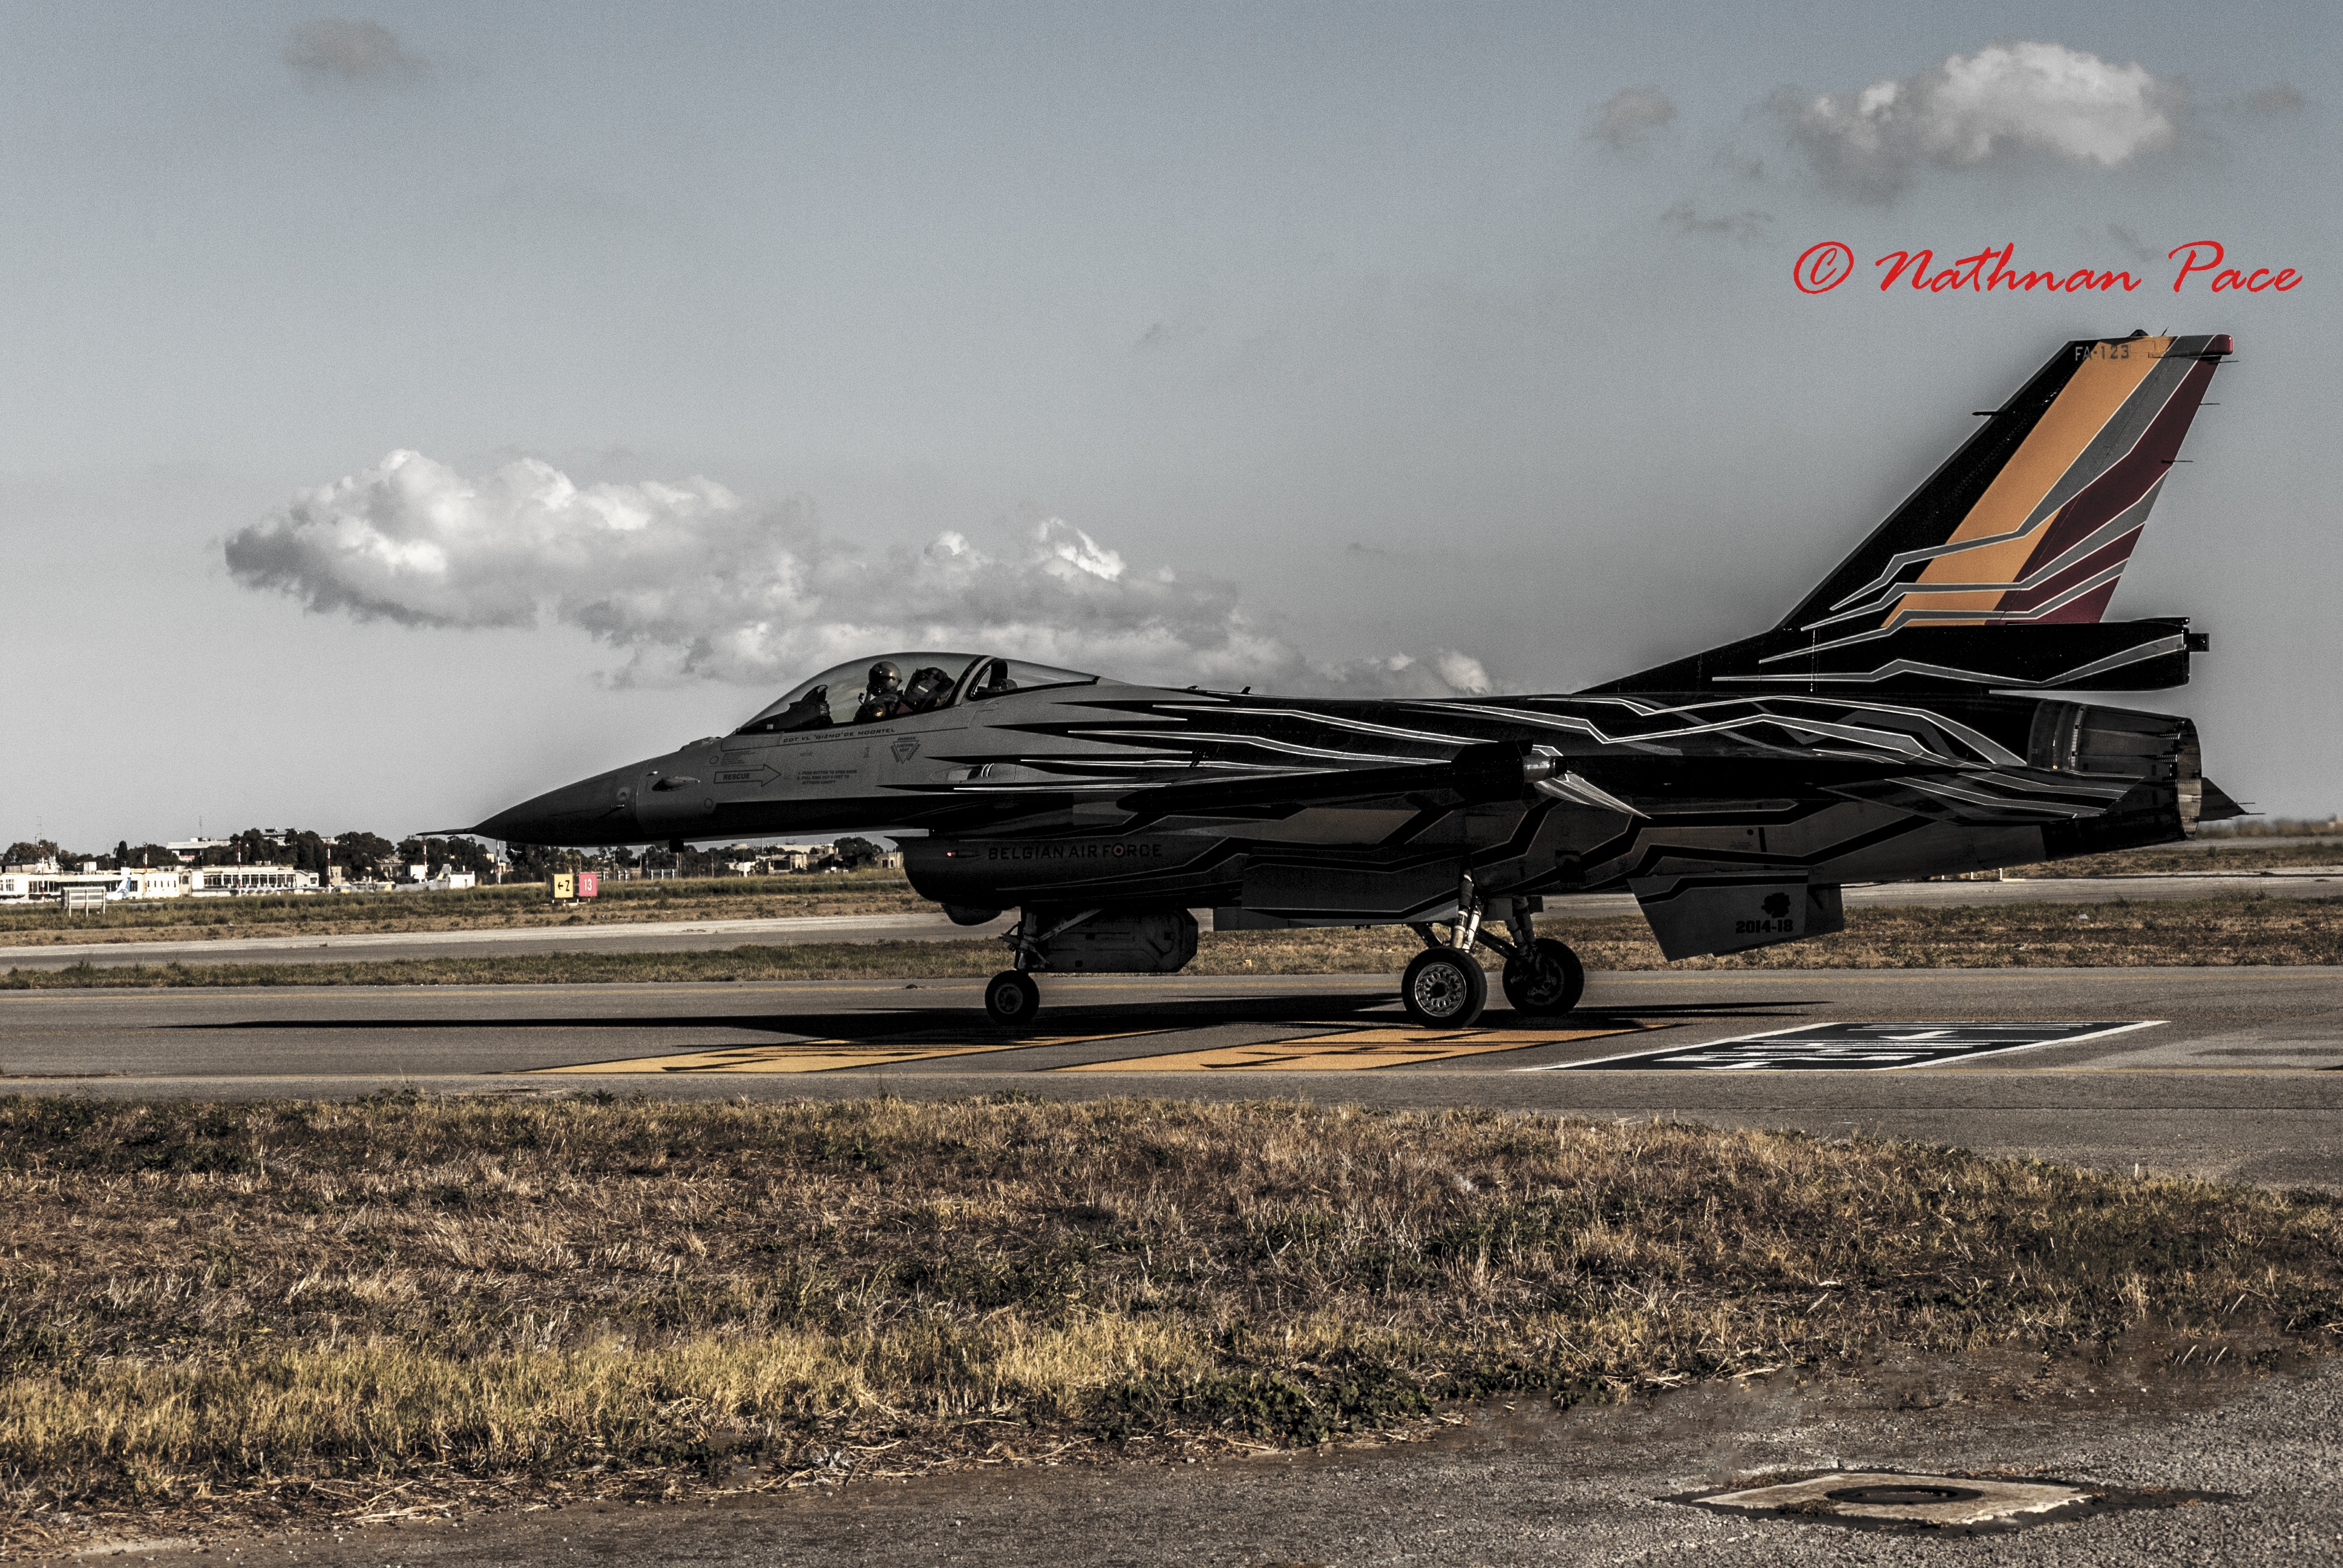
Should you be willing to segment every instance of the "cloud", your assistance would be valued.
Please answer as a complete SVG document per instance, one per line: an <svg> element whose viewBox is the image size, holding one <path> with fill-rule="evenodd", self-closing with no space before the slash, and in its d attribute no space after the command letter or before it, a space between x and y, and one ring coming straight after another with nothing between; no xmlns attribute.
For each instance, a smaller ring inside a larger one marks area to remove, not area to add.
<svg viewBox="0 0 2343 1568"><path fill-rule="evenodd" d="M423 69L424 61L407 53L394 35L378 24L365 20L323 18L299 23L292 29L283 56L295 69L318 76L337 76L347 79L377 78L410 75Z"/></svg>
<svg viewBox="0 0 2343 1568"><path fill-rule="evenodd" d="M1675 118L1678 111L1671 99L1655 85L1624 88L1604 102L1588 138L1606 144L1614 152L1626 156L1645 151L1654 137Z"/></svg>
<svg viewBox="0 0 2343 1568"><path fill-rule="evenodd" d="M1737 213L1703 216L1690 200L1679 201L1660 216L1661 224L1688 236L1731 240L1745 244L1756 244L1764 238L1767 227L1775 221L1772 214L1753 208Z"/></svg>
<svg viewBox="0 0 2343 1568"><path fill-rule="evenodd" d="M2250 114L2276 116L2299 112L2305 106L2305 99L2302 94L2290 85L2281 83L2248 95L2239 102L2239 107Z"/></svg>
<svg viewBox="0 0 2343 1568"><path fill-rule="evenodd" d="M2170 145L2178 135L2174 115L2186 97L2179 82L2157 76L2137 64L2117 65L2055 43L1996 44L1906 79L1877 82L1855 93L1807 97L1785 87L1769 105L1826 185L1857 199L1887 200L1921 167L1974 168L2028 156L2109 169Z"/></svg>
<svg viewBox="0 0 2343 1568"><path fill-rule="evenodd" d="M1453 649L1343 663L1314 661L1242 610L1235 586L1216 579L1134 569L1120 553L1058 518L1026 529L1008 551L987 551L959 532L942 532L921 549L868 554L825 536L803 503L759 509L709 479L580 486L542 460L518 459L475 479L413 451L396 451L370 468L298 493L286 508L230 537L224 548L231 576L248 588L290 594L312 610L426 628L575 627L628 656L620 682L700 678L769 688L879 650L942 647L993 651L1136 679L1351 695L1453 695L1490 689L1482 666Z"/></svg>

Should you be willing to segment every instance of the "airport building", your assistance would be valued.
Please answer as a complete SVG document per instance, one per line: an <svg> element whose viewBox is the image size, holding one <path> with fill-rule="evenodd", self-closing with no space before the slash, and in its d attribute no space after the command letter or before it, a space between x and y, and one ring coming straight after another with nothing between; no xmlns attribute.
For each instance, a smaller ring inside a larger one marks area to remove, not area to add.
<svg viewBox="0 0 2343 1568"><path fill-rule="evenodd" d="M191 879L190 894L196 897L256 893L277 893L317 890L320 883L318 873L279 865L250 865L231 867L201 867L186 874Z"/></svg>
<svg viewBox="0 0 2343 1568"><path fill-rule="evenodd" d="M72 890L91 891L101 900L118 899L164 899L185 896L189 890L189 872L176 869L156 870L137 868L124 871L86 870L65 871L52 865L0 871L0 902L55 901Z"/></svg>
<svg viewBox="0 0 2343 1568"><path fill-rule="evenodd" d="M98 902L247 894L316 891L319 885L318 874L286 866L268 865L226 867L63 870L52 863L0 871L0 902L54 901L72 896L74 901Z"/></svg>

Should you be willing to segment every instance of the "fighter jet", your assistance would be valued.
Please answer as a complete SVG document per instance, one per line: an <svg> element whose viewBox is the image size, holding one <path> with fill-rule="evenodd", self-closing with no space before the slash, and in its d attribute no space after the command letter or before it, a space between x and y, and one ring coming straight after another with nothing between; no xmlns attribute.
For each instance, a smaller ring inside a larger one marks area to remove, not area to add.
<svg viewBox="0 0 2343 1568"><path fill-rule="evenodd" d="M1400 985L1406 1013L1426 1027L1471 1026L1489 998L1483 952L1500 956L1502 990L1517 1013L1558 1016L1578 1004L1584 971L1571 948L1534 930L1547 899L1630 891L1668 960L1749 950L1843 930L1842 886L1965 872L2177 840L2241 809L2201 775L2198 736L2187 719L2080 701L2060 691L2174 689L2209 643L2183 618L2101 618L2230 337L2133 336L2066 343L1773 629L1575 693L1381 700L1326 699L1139 685L980 650L892 652L812 675L733 730L568 785L501 812L470 831L529 845L597 846L877 830L900 838L910 885L967 925L1019 911L985 1006L1002 1026L1030 1022L1041 1003L1037 974L1179 971L1196 952L1199 908L1222 930L1405 925L1423 940Z"/></svg>

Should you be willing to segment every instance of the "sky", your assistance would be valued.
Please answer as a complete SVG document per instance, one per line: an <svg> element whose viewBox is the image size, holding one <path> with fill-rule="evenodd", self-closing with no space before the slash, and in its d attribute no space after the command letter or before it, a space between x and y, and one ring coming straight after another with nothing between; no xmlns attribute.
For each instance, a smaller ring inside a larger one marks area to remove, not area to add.
<svg viewBox="0 0 2343 1568"><path fill-rule="evenodd" d="M2334 370L2343 15L2324 5L113 5L0 6L0 528L13 578L0 629L5 835L94 848L268 825L402 832L466 824L539 789L729 728L822 666L899 647L970 646L1141 678L1352 693L1566 690L1771 626L2065 339L2148 329L2237 337L2110 614L2187 615L2214 639L2188 689L2114 699L2195 717L2212 779L2275 815L2343 810L2329 488L2311 479L2343 424ZM1874 257L1926 247L1947 259L2014 243L2018 265L2134 270L2134 293L1998 297L1877 289ZM2301 280L2286 293L2173 292L2170 248L2200 238ZM1819 295L1794 286L1800 254L1828 239L1852 250L1856 276Z"/></svg>

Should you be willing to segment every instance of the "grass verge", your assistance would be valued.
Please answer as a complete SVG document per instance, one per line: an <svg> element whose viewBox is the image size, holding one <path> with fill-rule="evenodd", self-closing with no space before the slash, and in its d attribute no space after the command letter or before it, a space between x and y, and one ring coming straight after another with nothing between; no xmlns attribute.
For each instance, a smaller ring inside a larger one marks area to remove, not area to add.
<svg viewBox="0 0 2343 1568"><path fill-rule="evenodd" d="M950 1462L1320 1441L1419 1424L1443 1402L1520 1390L1572 1401L1802 1366L1825 1368L1885 1347L2100 1356L2148 1337L2173 1361L2323 1350L2343 1325L2343 1229L2330 1202L2180 1181L2128 1179L1908 1144L1467 1112L1382 1113L1281 1103L1017 1101L671 1103L596 1095L528 1101L386 1096L346 1104L0 1099L0 1506L20 1540L95 1522L280 1519L395 1491L403 1509L468 1500L762 1485Z"/></svg>
<svg viewBox="0 0 2343 1568"><path fill-rule="evenodd" d="M543 883L431 891L188 898L115 904L91 915L66 915L53 903L0 906L0 945L204 940L623 924L637 922L937 912L938 906L914 894L900 871L869 871L743 879L607 882L595 900L573 906L554 906Z"/></svg>
<svg viewBox="0 0 2343 1568"><path fill-rule="evenodd" d="M1842 934L1724 957L1684 961L1680 968L1905 968L2343 964L2343 900L2243 896L2199 900L1857 909ZM995 940L740 947L722 951L539 954L322 963L186 963L10 970L0 976L0 990L310 985L386 985L975 978L1005 967L1006 949ZM1403 930L1206 933L1187 972L1210 975L1398 972L1421 945ZM1669 968L1639 915L1590 920L1544 919L1538 929L1572 944L1593 970Z"/></svg>
<svg viewBox="0 0 2343 1568"><path fill-rule="evenodd" d="M872 870L845 874L659 881L605 881L598 900L576 908L552 907L541 884L361 895L285 895L146 901L109 906L101 914L68 916L51 904L0 906L0 945L199 940L254 936L326 936L373 932L457 930L646 921L936 912L939 906L916 895L900 872ZM2254 839L2209 841L2109 853L2011 869L2011 877L2063 878L2280 869L2343 862L2343 847L2318 842Z"/></svg>

